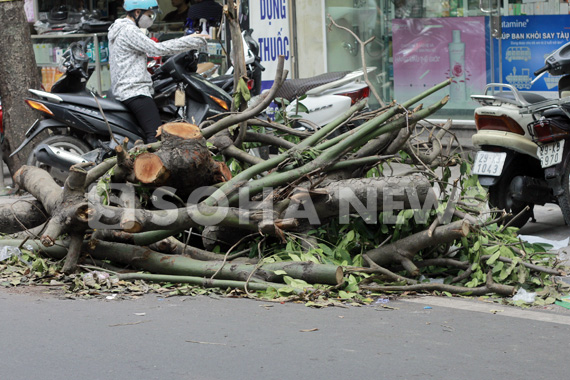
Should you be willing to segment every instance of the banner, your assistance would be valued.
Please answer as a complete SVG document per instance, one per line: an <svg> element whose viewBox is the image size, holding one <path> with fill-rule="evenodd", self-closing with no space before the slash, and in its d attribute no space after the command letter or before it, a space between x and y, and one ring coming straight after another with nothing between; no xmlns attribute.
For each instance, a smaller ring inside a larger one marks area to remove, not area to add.
<svg viewBox="0 0 570 380"><path fill-rule="evenodd" d="M277 60L279 55L283 55L285 59L285 68L291 72L291 55L292 45L290 36L289 23L290 13L287 0L249 0L250 16L250 27L254 30L252 36L258 41L260 48L259 54L261 58L261 64L266 68L262 75L262 90L270 88L274 80L277 67Z"/></svg>
<svg viewBox="0 0 570 380"><path fill-rule="evenodd" d="M474 109L477 104L470 99L470 95L483 93L486 85L486 70L485 17L448 17L448 18L394 19L392 23L393 47L394 92L396 101L402 102L419 94L448 78L452 78L452 83L447 89L439 91L426 99L423 104L439 101L445 94L446 90L451 99L445 109Z"/></svg>
<svg viewBox="0 0 570 380"><path fill-rule="evenodd" d="M538 92L549 97L556 97L557 95L559 77L545 74L532 85L531 81L535 78L534 72L544 66L545 57L561 46L570 41L570 29L568 25L569 15L536 15L534 16L506 16L502 18L502 36L500 57L502 58L502 83L510 84L520 90ZM497 40L494 40L495 55L499 56ZM500 78L498 65L495 65L495 78Z"/></svg>

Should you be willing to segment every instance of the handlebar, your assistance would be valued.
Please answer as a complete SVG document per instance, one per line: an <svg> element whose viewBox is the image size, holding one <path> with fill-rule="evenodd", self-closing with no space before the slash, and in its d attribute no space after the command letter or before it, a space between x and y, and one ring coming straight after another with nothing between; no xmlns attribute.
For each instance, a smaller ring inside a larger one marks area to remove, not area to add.
<svg viewBox="0 0 570 380"><path fill-rule="evenodd" d="M265 67L264 66L260 64L258 60L255 60L252 64L258 68L262 71L265 71Z"/></svg>
<svg viewBox="0 0 570 380"><path fill-rule="evenodd" d="M551 66L548 62L546 65L534 72L534 75L537 76L547 71L551 68Z"/></svg>

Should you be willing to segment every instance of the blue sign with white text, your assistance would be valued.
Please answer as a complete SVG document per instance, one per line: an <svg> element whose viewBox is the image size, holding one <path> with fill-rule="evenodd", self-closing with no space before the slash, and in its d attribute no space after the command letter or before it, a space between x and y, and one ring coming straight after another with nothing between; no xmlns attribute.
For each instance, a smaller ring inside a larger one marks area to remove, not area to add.
<svg viewBox="0 0 570 380"><path fill-rule="evenodd" d="M570 15L537 15L533 16L508 16L502 17L502 38L501 43L502 75L501 82L512 85L522 91L557 91L559 77L545 74L533 84L530 83L535 79L534 72L544 66L545 57L566 43L570 41ZM499 78L499 65L495 63L495 78ZM498 57L498 42L494 40L495 57Z"/></svg>

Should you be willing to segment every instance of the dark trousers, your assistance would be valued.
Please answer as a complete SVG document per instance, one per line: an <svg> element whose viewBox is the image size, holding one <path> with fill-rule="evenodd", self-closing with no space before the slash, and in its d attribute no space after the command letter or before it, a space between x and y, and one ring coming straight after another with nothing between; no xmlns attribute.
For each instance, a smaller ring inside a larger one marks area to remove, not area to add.
<svg viewBox="0 0 570 380"><path fill-rule="evenodd" d="M145 143L156 142L156 132L158 128L162 123L157 105L151 97L141 95L122 101L134 115L145 134Z"/></svg>

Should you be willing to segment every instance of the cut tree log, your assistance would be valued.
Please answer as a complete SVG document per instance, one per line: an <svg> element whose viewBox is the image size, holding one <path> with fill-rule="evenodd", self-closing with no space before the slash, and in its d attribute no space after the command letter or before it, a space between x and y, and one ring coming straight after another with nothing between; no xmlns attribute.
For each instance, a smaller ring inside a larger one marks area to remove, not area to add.
<svg viewBox="0 0 570 380"><path fill-rule="evenodd" d="M207 147L206 142L197 126L187 123L178 123L167 123L159 128L159 133L162 144L159 150L153 153L142 153L135 158L133 167L135 179L146 185L157 186L167 186L176 189L178 196L184 200L196 189L200 187L212 185L228 177L230 172L224 164L214 161Z"/></svg>

